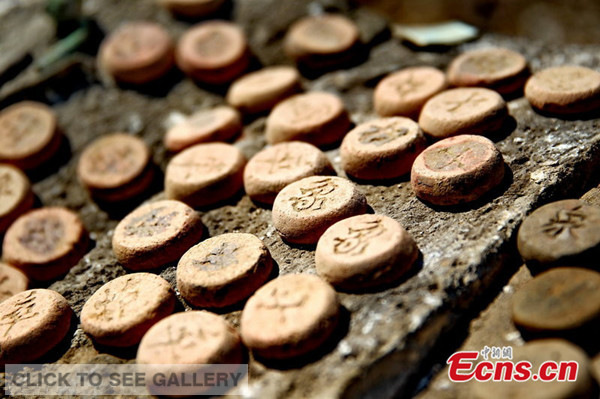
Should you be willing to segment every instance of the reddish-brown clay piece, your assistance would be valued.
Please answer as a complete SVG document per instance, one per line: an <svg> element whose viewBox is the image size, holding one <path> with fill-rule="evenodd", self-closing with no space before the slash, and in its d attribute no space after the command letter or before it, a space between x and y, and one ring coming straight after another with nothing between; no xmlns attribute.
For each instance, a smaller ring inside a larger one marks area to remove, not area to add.
<svg viewBox="0 0 600 399"><path fill-rule="evenodd" d="M326 155L316 147L308 143L295 141L276 144L261 151L251 158L244 171L244 185L246 193L255 201L265 204L272 204L277 194L287 185L306 177L320 175L334 175L335 171Z"/></svg>
<svg viewBox="0 0 600 399"><path fill-rule="evenodd" d="M300 75L296 69L288 66L272 66L245 75L235 81L230 88L227 94L227 103L245 113L257 113L270 110L278 103L288 97L301 91L300 80Z"/></svg>
<svg viewBox="0 0 600 399"><path fill-rule="evenodd" d="M185 120L169 129L165 136L164 141L165 146L169 151L178 152L197 144L208 142L230 141L240 134L243 126L240 114L233 108L226 106L219 106L214 108L197 111Z"/></svg>
<svg viewBox="0 0 600 399"><path fill-rule="evenodd" d="M159 4L168 9L172 12L183 17L192 18L205 17L214 13L219 10L222 5L224 4L225 0L157 0Z"/></svg>
<svg viewBox="0 0 600 399"><path fill-rule="evenodd" d="M308 93L295 95L282 102L275 107L269 116L266 123L266 138L269 144L295 140L308 142L319 147L332 145L339 142L350 128L350 120L342 100L335 95L325 92L310 92Z"/></svg>
<svg viewBox="0 0 600 399"><path fill-rule="evenodd" d="M23 291L27 290L29 284L29 280L26 275L17 269L7 264L0 262L0 303Z"/></svg>
<svg viewBox="0 0 600 399"><path fill-rule="evenodd" d="M549 331L555 333L578 330L580 331L598 321L600 314L600 273L592 270L573 267L567 268L555 268L537 276L519 289L512 298L512 314L515 324L527 330L534 331Z"/></svg>
<svg viewBox="0 0 600 399"><path fill-rule="evenodd" d="M447 84L445 74L436 68L424 66L403 69L387 76L379 82L374 91L373 99L375 111L379 115L384 117L395 116L405 116L416 120L424 104L432 97L446 88Z"/></svg>
<svg viewBox="0 0 600 399"><path fill-rule="evenodd" d="M449 83L454 86L467 87L485 87L496 91L502 94L511 94L522 88L528 76L528 68L526 59L520 54L511 50L504 48L484 48L465 52L454 59L449 66L447 74Z"/></svg>
<svg viewBox="0 0 600 399"><path fill-rule="evenodd" d="M101 67L117 81L133 84L144 84L159 78L168 72L174 65L174 44L168 33L161 25L151 22L134 21L124 24L106 38L99 49L99 60Z"/></svg>
<svg viewBox="0 0 600 399"><path fill-rule="evenodd" d="M525 96L533 107L541 111L555 114L564 115L583 113L594 111L600 108L600 72L585 67L575 66L561 66L544 69L534 74L527 82L525 88Z"/></svg>
<svg viewBox="0 0 600 399"><path fill-rule="evenodd" d="M177 266L177 285L182 297L191 304L198 307L223 307L237 303L253 294L267 279L272 270L273 261L267 248L262 241L252 234L240 233L229 233L210 238L191 248L182 257Z"/></svg>
<svg viewBox="0 0 600 399"><path fill-rule="evenodd" d="M167 198L181 201L195 208L213 205L230 198L243 188L243 175L246 159L239 149L231 145L223 143L209 143L196 145L185 150L173 158L168 165L165 174L165 190Z"/></svg>
<svg viewBox="0 0 600 399"><path fill-rule="evenodd" d="M0 162L11 164L21 169L34 169L54 156L60 147L62 137L57 126L57 120L53 110L44 104L28 101L24 101L5 108L0 113Z"/></svg>
<svg viewBox="0 0 600 399"><path fill-rule="evenodd" d="M65 273L81 259L88 249L88 238L87 233L78 215L68 209L59 207L47 207L31 211L18 218L7 231L3 243L3 260L7 263L19 268L32 279L43 281L51 280Z"/></svg>
<svg viewBox="0 0 600 399"><path fill-rule="evenodd" d="M576 398L587 399L593 399L594 386L591 374L591 367L589 358L581 348L567 341L560 339L542 339L528 342L522 346L514 347L512 361L514 365L525 361L530 362L532 367L530 369L534 374L544 362L552 361L558 364L562 362L577 362L576 381L544 381L533 379L525 381L495 381L491 380L486 382L472 381L469 399L497 399L501 398L520 399L572 399ZM567 373L571 372L575 368L571 366L566 369ZM506 369L506 367L498 368L493 369Z"/></svg>
<svg viewBox="0 0 600 399"><path fill-rule="evenodd" d="M150 151L145 143L140 138L123 133L115 133L98 139L86 147L79 160L77 171L79 179L88 190L92 197L106 201L120 201L130 199L143 193L151 185L154 174L150 162Z"/></svg>
<svg viewBox="0 0 600 399"><path fill-rule="evenodd" d="M382 215L365 214L348 218L338 222L325 231L318 242L315 254L316 269L321 277L336 287L349 290L363 290L367 288L376 287L392 283L398 280L415 262L419 253L417 245L409 233L395 220Z"/></svg>
<svg viewBox="0 0 600 399"><path fill-rule="evenodd" d="M343 65L351 60L359 43L359 32L354 22L341 15L330 14L305 17L294 23L290 28L286 36L284 46L286 54L297 62L311 68L324 68L336 65Z"/></svg>
<svg viewBox="0 0 600 399"><path fill-rule="evenodd" d="M373 120L359 125L348 133L344 138L340 148L341 162L344 171L350 176L365 180L377 180L392 179L408 174L416 157L424 150L427 144L424 134L418 125L410 119L402 117L391 117Z"/></svg>
<svg viewBox="0 0 600 399"><path fill-rule="evenodd" d="M81 313L81 328L99 344L118 347L128 347L139 343L146 332L155 324L172 313L174 309L176 299L175 294L168 282L159 276L148 273L134 273L119 277L105 284L92 295L83 306Z"/></svg>
<svg viewBox="0 0 600 399"><path fill-rule="evenodd" d="M13 222L21 215L33 207L34 201L34 197L29 180L25 174L20 170L10 165L4 165L0 164L0 234L4 233Z"/></svg>
<svg viewBox="0 0 600 399"><path fill-rule="evenodd" d="M26 363L33 362L47 353L61 342L66 336L69 330L73 313L66 299L57 292L46 289L35 289L18 293L0 304L0 348L0 365Z"/></svg>
<svg viewBox="0 0 600 399"><path fill-rule="evenodd" d="M339 303L334 289L328 284L318 277L313 275L292 274L279 277L259 289L248 301L242 312L241 321L241 334L244 344L248 347L257 355L265 358L280 359L291 358L312 352L322 345L331 335L339 321Z"/></svg>
<svg viewBox="0 0 600 399"><path fill-rule="evenodd" d="M315 244L326 229L335 223L345 218L365 213L367 209L366 197L358 189L355 184L344 178L324 176L314 176L302 179L286 186L277 196L274 202L272 216L273 224L283 239L288 242L299 244Z"/></svg>
<svg viewBox="0 0 600 399"><path fill-rule="evenodd" d="M204 234L204 227L199 215L191 208L182 202L169 200L164 200L140 206L124 218L116 227L112 241L113 250L118 260L127 268L131 270L146 270L156 268L178 260L189 248L201 240Z"/></svg>
<svg viewBox="0 0 600 399"><path fill-rule="evenodd" d="M505 121L508 114L506 103L499 94L494 91L483 88L457 88L442 92L428 100L423 108L419 117L419 124L424 132L436 138L443 138L463 134L477 134L486 135L499 130Z"/></svg>
<svg viewBox="0 0 600 399"><path fill-rule="evenodd" d="M250 55L245 35L238 26L230 22L214 20L198 24L187 31L180 39L177 45L176 58L180 69L197 81L212 84L223 84L231 81L242 74L249 67Z"/></svg>
<svg viewBox="0 0 600 399"><path fill-rule="evenodd" d="M502 155L491 140L481 136L469 135L462 135L442 140L425 149L416 159L413 165L411 173L411 184L415 194L420 198L435 205L454 205L474 201L501 183L504 177L505 167Z"/></svg>

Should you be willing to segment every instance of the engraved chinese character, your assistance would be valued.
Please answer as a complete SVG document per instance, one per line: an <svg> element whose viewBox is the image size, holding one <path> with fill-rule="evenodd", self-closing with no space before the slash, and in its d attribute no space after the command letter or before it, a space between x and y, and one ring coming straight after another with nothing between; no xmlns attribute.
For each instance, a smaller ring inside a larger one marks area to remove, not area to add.
<svg viewBox="0 0 600 399"><path fill-rule="evenodd" d="M35 300L35 292L29 292L25 297L20 299L16 304L16 309L9 313L3 316L2 321L0 321L0 327L6 328L2 336L6 337L17 324L25 320L31 319L37 316L40 312L33 312L36 305Z"/></svg>
<svg viewBox="0 0 600 399"><path fill-rule="evenodd" d="M164 214L162 213L167 207L158 207L141 216L132 218L131 222L125 226L125 233L128 235L135 235L141 237L151 237L152 235L164 232L171 224L172 219L177 215L176 211Z"/></svg>
<svg viewBox="0 0 600 399"><path fill-rule="evenodd" d="M274 156L270 157L266 159L258 159L258 162L264 163L269 165L269 173L274 173L279 170L291 170L296 167L301 165L304 161L304 158L302 154L291 154L288 149L277 148L275 152Z"/></svg>
<svg viewBox="0 0 600 399"><path fill-rule="evenodd" d="M481 96L476 93L470 93L469 96L462 100L458 100L446 101L446 105L449 105L446 109L447 112L453 113L461 108L466 105L472 105L470 106L476 105L487 100Z"/></svg>
<svg viewBox="0 0 600 399"><path fill-rule="evenodd" d="M404 96L408 94L425 83L422 81L418 81L414 79L414 75L411 73L406 80L403 80L395 85L396 90L400 96Z"/></svg>
<svg viewBox="0 0 600 399"><path fill-rule="evenodd" d="M583 207L580 205L570 210L562 209L556 212L556 214L546 223L542 227L543 232L550 237L556 237L564 232L570 236L577 237L576 230L584 225L586 218L584 213L579 210Z"/></svg>
<svg viewBox="0 0 600 399"><path fill-rule="evenodd" d="M43 217L45 218L28 219L25 225L22 233L19 237L19 243L29 250L39 254L46 254L51 252L58 246L62 239L64 234L64 226L60 219L52 217Z"/></svg>
<svg viewBox="0 0 600 399"><path fill-rule="evenodd" d="M10 195L13 193L12 188L12 178L10 174L8 173L4 173L0 175L0 195Z"/></svg>
<svg viewBox="0 0 600 399"><path fill-rule="evenodd" d="M342 237L336 237L334 240L334 253L338 254L357 255L362 254L368 246L372 238L379 236L385 232L386 230L382 223L381 219L377 219L362 223L362 224L356 227L349 227L346 235Z"/></svg>
<svg viewBox="0 0 600 399"><path fill-rule="evenodd" d="M379 146L390 142L407 134L409 130L405 127L399 127L392 124L390 124L384 127L381 127L373 125L369 126L367 129L360 133L359 141L364 144L373 144Z"/></svg>
<svg viewBox="0 0 600 399"><path fill-rule="evenodd" d="M238 263L236 255L236 251L240 248L237 244L229 242L223 242L220 246L213 248L208 256L201 260L194 260L193 265L204 271L212 271L219 270Z"/></svg>
<svg viewBox="0 0 600 399"><path fill-rule="evenodd" d="M279 311L280 315L280 320L282 323L286 321L285 311L292 308L296 308L302 306L309 297L306 293L296 291L292 292L286 289L285 290L281 290L276 287L271 289L268 299L264 299L256 306L271 309L275 309Z"/></svg>
<svg viewBox="0 0 600 399"><path fill-rule="evenodd" d="M322 209L330 194L334 192L337 186L330 178L324 178L316 181L312 181L308 187L300 187L300 196L295 196L290 198L294 210L298 212L308 210L318 210Z"/></svg>

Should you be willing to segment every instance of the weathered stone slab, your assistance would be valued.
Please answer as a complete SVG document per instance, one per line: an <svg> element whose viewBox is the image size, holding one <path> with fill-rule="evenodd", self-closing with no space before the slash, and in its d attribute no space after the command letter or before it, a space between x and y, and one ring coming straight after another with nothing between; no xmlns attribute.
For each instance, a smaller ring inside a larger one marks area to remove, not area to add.
<svg viewBox="0 0 600 399"><path fill-rule="evenodd" d="M433 208L416 199L406 179L389 185L361 185L373 210L399 220L415 238L422 252L422 262L405 281L384 291L359 295L339 294L349 317L347 330L329 351L304 364L289 364L286 369L268 367L251 360L251 386L244 396L261 398L346 397L386 397L407 393L406 388L412 385L421 363L467 309L473 306L504 268L516 264L513 239L520 222L527 213L541 204L558 198L577 197L600 166L600 120L565 121L541 116L532 111L524 98L510 101L509 110L515 121L503 135L494 138L511 171L504 185L483 200L471 206L448 209ZM77 181L75 170L79 154L86 144L105 132L125 131L142 136L153 149L155 162L164 169L169 156L162 147L162 137L171 112L188 112L222 102L222 93L211 93L180 77L174 80L165 97L95 85L75 94L66 102L55 106L60 122L69 138L73 155L58 172L40 180L34 187L43 204L69 206L79 212L96 242L95 248L65 277L50 286L65 295L78 315L85 300L104 283L125 273L114 257L110 248L111 234L119 218L128 209L102 210L89 200ZM370 60L352 69L330 73L306 84L308 88L333 91L343 96L356 124L371 117L372 86L386 73L405 66L423 64L444 67L460 49L490 45L507 46L525 54L535 69L555 64L574 63L599 68L600 46L551 48L535 43L491 35L447 53L414 52L392 39L373 46ZM270 211L256 206L244 195L219 208L204 212L202 218L212 235L235 231L253 233L266 242L279 266L280 273L314 273L314 253L311 249L291 247L280 240L271 223ZM113 28L124 14L129 19L155 17L175 31L181 31L182 22L172 23L166 14L138 1L95 0L89 5L104 26ZM114 351L111 358L99 353L81 330L77 329L69 347L55 352L47 361L78 362L132 361L136 353ZM239 145L249 157L263 146L264 117L248 123ZM292 6L306 11L307 3L275 7L260 20L267 28ZM252 3L257 7L290 2L239 0L240 10ZM173 284L175 268L172 264L158 272ZM259 43L274 54L281 41L267 40ZM237 326L240 312L238 308L225 315ZM332 150L327 153L339 170L338 150ZM235 13L236 17L247 27L246 15Z"/></svg>

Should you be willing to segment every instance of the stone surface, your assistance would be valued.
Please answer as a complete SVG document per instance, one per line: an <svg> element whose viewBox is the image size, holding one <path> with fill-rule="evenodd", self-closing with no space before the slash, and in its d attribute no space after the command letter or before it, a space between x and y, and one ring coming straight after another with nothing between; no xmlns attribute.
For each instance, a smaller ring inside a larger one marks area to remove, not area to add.
<svg viewBox="0 0 600 399"><path fill-rule="evenodd" d="M421 264L401 283L380 293L338 295L349 316L348 331L329 351L305 364L293 364L283 371L251 360L252 381L245 397L277 398L326 397L373 397L408 396L421 373L420 366L447 332L452 331L467 309L477 305L497 279L516 271L514 237L521 219L534 208L553 200L579 195L600 167L600 120L570 121L542 117L533 111L523 97L509 102L509 111L517 123L494 138L512 172L504 185L481 201L465 207L439 210L429 207L414 197L407 179L388 185L360 185L374 211L393 217L402 223L415 239L423 254ZM142 137L153 150L154 161L164 170L169 157L162 145L163 135L174 113L185 113L223 103L224 92L207 90L176 74L159 89L137 91L93 84L76 92L66 101L53 105L71 146L71 155L52 173L35 177L34 190L44 205L67 206L79 212L96 245L63 279L49 286L64 295L78 316L84 303L101 285L125 273L111 252L110 241L115 225L127 209L101 209L88 198L76 179L76 161L83 147L101 134L122 130ZM336 71L303 83L312 90L327 90L342 96L355 124L374 117L371 100L373 86L386 74L402 67L424 64L444 68L459 51L490 45L507 47L525 54L534 70L556 64L575 63L598 69L600 65L600 46L557 46L488 34L479 40L445 52L415 52L394 40L384 40L385 23L369 14L359 26L362 35L369 33L372 45L370 60L349 69ZM201 214L211 236L227 232L252 232L265 242L279 266L279 273L315 273L313 250L288 246L282 242L271 223L271 211L255 206L246 195ZM290 63L282 57L281 39L287 25L302 15L324 9L332 11L349 9L343 0L322 0L310 3L267 0L237 0L234 13L236 21L249 30L250 45L261 61L269 63ZM188 24L172 20L167 12L141 0L89 0L84 7L104 29L114 29L126 14L128 20L148 19L163 23L173 34L180 34ZM119 352L100 353L79 327L68 346L54 351L47 361L76 362L132 362L136 354ZM264 146L264 116L248 122L237 145L248 158ZM175 286L175 265L168 265L157 272ZM223 315L238 328L240 308ZM327 153L341 175L339 151L335 149ZM42 82L49 96L58 79ZM375 33L366 29L380 26ZM350 17L360 12L350 10ZM154 198L165 198L160 192Z"/></svg>

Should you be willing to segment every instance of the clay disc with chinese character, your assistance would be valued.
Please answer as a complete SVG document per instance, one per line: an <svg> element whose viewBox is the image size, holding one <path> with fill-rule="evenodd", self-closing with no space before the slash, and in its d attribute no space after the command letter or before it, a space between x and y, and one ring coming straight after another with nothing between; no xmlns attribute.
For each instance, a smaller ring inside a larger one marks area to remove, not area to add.
<svg viewBox="0 0 600 399"><path fill-rule="evenodd" d="M280 191L274 201L272 215L273 225L285 241L298 244L315 244L326 229L335 223L345 218L365 213L367 209L367 203L364 195L354 184L345 178L324 176L314 176L305 178L290 184Z"/></svg>
<svg viewBox="0 0 600 399"><path fill-rule="evenodd" d="M346 109L341 99L333 94L317 91L295 95L281 102L273 109L266 122L266 138L268 143L274 144L286 141L305 141L319 147L330 146L340 141L347 132L350 126L350 120Z"/></svg>
<svg viewBox="0 0 600 399"><path fill-rule="evenodd" d="M378 119L360 124L352 130L344 137L340 150L342 167L347 174L358 179L369 180L377 180L392 179L408 174L416 157L424 150L427 145L426 139L417 123L407 118L401 117L391 117Z"/></svg>
<svg viewBox="0 0 600 399"><path fill-rule="evenodd" d="M320 276L336 287L351 290L358 290L392 283L404 274L414 263L418 256L418 248L413 238L397 221L382 215L365 214L348 218L338 222L325 231L318 242L315 254L316 269Z"/></svg>
<svg viewBox="0 0 600 399"><path fill-rule="evenodd" d="M313 69L318 69L347 64L357 55L360 42L359 30L353 21L341 15L335 14L324 14L302 18L294 23L289 29L285 38L284 48L287 55L301 65Z"/></svg>
<svg viewBox="0 0 600 399"><path fill-rule="evenodd" d="M497 131L501 128L506 119L508 112L506 104L502 97L497 92L483 88L456 88L439 93L426 102L420 114L418 123L426 134L438 139L463 134L476 134L487 135Z"/></svg>
<svg viewBox="0 0 600 399"><path fill-rule="evenodd" d="M596 264L600 250L600 207L588 205L578 200L562 200L545 205L537 209L523 221L518 233L517 241L519 252L525 261L534 266L570 265Z"/></svg>
<svg viewBox="0 0 600 399"><path fill-rule="evenodd" d="M190 247L200 241L204 234L204 226L197 212L182 202L170 200L163 200L140 206L124 218L116 227L112 241L113 250L118 260L127 268L133 270L146 270L156 268L172 262L176 262Z"/></svg>
<svg viewBox="0 0 600 399"><path fill-rule="evenodd" d="M176 300L175 293L167 281L156 275L148 273L134 273L119 277L105 284L99 289L87 300L82 309L80 318L83 331L90 335L95 341L103 345L122 347L128 347L139 343L145 333L155 324L173 312Z"/></svg>
<svg viewBox="0 0 600 399"><path fill-rule="evenodd" d="M555 332L568 331L584 328L592 322L597 321L600 316L600 273L592 270L571 267L573 268L558 268L552 269L539 275L519 289L513 296L512 305L512 312L514 323L530 331L551 331Z"/></svg>
<svg viewBox="0 0 600 399"><path fill-rule="evenodd" d="M257 113L267 111L273 108L279 102L301 90L300 83L300 76L298 72L295 68L287 66L274 66L264 68L258 71L247 74L236 80L231 86L227 94L227 102L244 113Z"/></svg>
<svg viewBox="0 0 600 399"><path fill-rule="evenodd" d="M29 280L27 276L19 270L5 263L0 262L0 302L4 301L17 294L28 289L29 284Z"/></svg>
<svg viewBox="0 0 600 399"><path fill-rule="evenodd" d="M183 298L191 304L198 307L222 307L234 304L248 297L266 281L273 267L273 261L267 248L262 241L252 234L242 233L229 233L207 239L191 248L182 256L177 267L177 286Z"/></svg>
<svg viewBox="0 0 600 399"><path fill-rule="evenodd" d="M527 361L531 363L530 371L537 376L538 371L543 363L550 361L558 363L563 362L577 362L577 366L570 365L566 373L576 371L576 381L543 381L530 379L526 381L490 381L484 382L474 381L470 382L470 399L497 399L501 398L520 399L547 399L590 398L594 388L590 370L590 361L585 352L577 346L567 341L560 339L542 339L528 342L522 346L514 347L512 364Z"/></svg>
<svg viewBox="0 0 600 399"><path fill-rule="evenodd" d="M165 146L169 151L178 152L197 144L209 142L225 142L230 141L240 134L243 126L240 114L234 109L228 106L219 106L214 108L200 110L194 113L182 122L177 124L168 130L165 136L164 141Z"/></svg>
<svg viewBox="0 0 600 399"><path fill-rule="evenodd" d="M203 22L187 30L179 40L176 50L176 60L179 68L194 79L198 81L210 84L223 84L231 81L242 74L249 64L250 60L250 55L246 37L240 27L228 21L213 20Z"/></svg>
<svg viewBox="0 0 600 399"><path fill-rule="evenodd" d="M600 108L600 73L592 69L579 66L561 66L544 69L534 74L527 82L525 86L525 96L532 106L538 110L554 114L563 115L583 113L594 111Z"/></svg>
<svg viewBox="0 0 600 399"><path fill-rule="evenodd" d="M340 307L335 291L332 287L317 276L302 274L292 274L279 277L259 289L248 301L242 312L241 321L241 334L244 344L252 350L257 356L273 359L284 359L306 354L315 350L319 347L331 336L338 322Z"/></svg>
<svg viewBox="0 0 600 399"><path fill-rule="evenodd" d="M56 117L52 109L44 104L30 101L24 101L5 108L0 113L0 162L11 164L22 169L34 169L50 159L59 150L62 136L58 130Z"/></svg>
<svg viewBox="0 0 600 399"><path fill-rule="evenodd" d="M108 36L101 45L99 52L99 62L102 68L118 81L134 84L144 84L152 81L166 74L174 64L174 44L169 34L161 25L150 22L137 21L124 24Z"/></svg>
<svg viewBox="0 0 600 399"><path fill-rule="evenodd" d="M78 262L88 249L88 238L87 233L78 215L72 211L59 207L48 207L31 211L23 215L15 221L7 231L3 243L3 260L7 263L19 268L32 279L44 281L53 279L65 273Z"/></svg>
<svg viewBox="0 0 600 399"><path fill-rule="evenodd" d="M414 192L420 198L435 205L454 205L474 201L501 183L504 177L505 167L502 155L491 140L481 136L461 135L442 140L425 149L416 159L413 165L411 173L411 184Z"/></svg>
<svg viewBox="0 0 600 399"><path fill-rule="evenodd" d="M196 145L185 150L174 157L167 166L165 177L165 191L167 198L181 201L194 208L210 206L224 201L232 197L243 188L243 174L246 160L242 152L232 145L223 143L209 143Z"/></svg>
<svg viewBox="0 0 600 399"><path fill-rule="evenodd" d="M432 97L443 90L447 87L446 75L438 69L431 67L421 66L419 67L406 68L388 75L379 82L374 90L373 97L374 108L378 115L385 117L396 116L405 116L417 120L420 112L425 103Z"/></svg>
<svg viewBox="0 0 600 399"><path fill-rule="evenodd" d="M31 185L26 175L20 170L10 165L0 164L0 234L4 233L13 222L21 215L30 209L34 203L34 195L31 189Z"/></svg>
<svg viewBox="0 0 600 399"><path fill-rule="evenodd" d="M92 197L107 201L118 201L131 198L140 194L150 186L154 174L150 164L150 152L146 144L139 138L123 133L115 133L101 138L88 145L82 154L79 161L77 171L78 176L83 185L88 189Z"/></svg>
<svg viewBox="0 0 600 399"><path fill-rule="evenodd" d="M264 149L251 158L244 171L244 185L246 193L255 201L266 204L272 204L277 194L287 185L303 178L318 175L335 175L334 169L324 152L309 143L293 141L273 145Z"/></svg>
<svg viewBox="0 0 600 399"><path fill-rule="evenodd" d="M453 60L448 68L447 74L449 83L454 86L467 87L471 87L476 86L489 88L503 94L510 94L522 88L528 76L527 60L520 54L514 51L504 48L486 48L468 51L460 55Z"/></svg>
<svg viewBox="0 0 600 399"><path fill-rule="evenodd" d="M34 289L18 293L0 304L0 354L0 365L19 363L28 363L36 360L47 353L62 341L68 333L73 313L66 299L57 292L46 289Z"/></svg>

